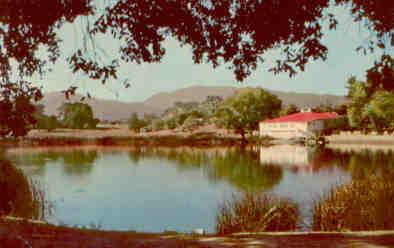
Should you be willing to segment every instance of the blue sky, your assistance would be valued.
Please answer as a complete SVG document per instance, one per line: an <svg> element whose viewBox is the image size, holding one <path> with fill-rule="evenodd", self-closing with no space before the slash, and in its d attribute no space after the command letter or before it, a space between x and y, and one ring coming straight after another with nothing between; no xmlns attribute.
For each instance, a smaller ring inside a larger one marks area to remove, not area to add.
<svg viewBox="0 0 394 248"><path fill-rule="evenodd" d="M89 91L94 97L126 101L141 101L158 92L169 91L194 85L217 86L251 86L277 90L299 92L325 93L341 95L346 94L346 81L349 76L354 75L361 79L365 79L365 70L373 65L374 61L380 57L380 53L369 54L366 56L356 52L355 48L361 44L368 35L360 24L351 22L351 18L343 8L336 8L334 12L340 16L338 30L327 32L322 42L329 48L328 58L325 62L319 61L308 64L305 71L291 78L286 74L275 75L267 70L267 66L259 64L256 71L242 83L237 82L232 71L223 66L215 69L209 64L201 64L197 65L193 63L190 48L186 46L182 47L174 40L170 39L165 42L166 54L161 63L155 64L122 64L120 71L120 81L112 81L104 85L97 81L93 81L82 75L76 75L71 73L65 60L68 55L79 46L78 42L81 38L81 25L75 24L68 24L58 32L64 41L62 45L63 55L55 65L52 72L48 73L41 79L34 77L37 84L43 86L44 91L60 91L71 85L79 86L79 93ZM114 51L117 43L105 37L98 40L100 46L110 54ZM271 64L275 59L275 50L263 56ZM130 80L132 86L126 90L119 82L126 78Z"/></svg>

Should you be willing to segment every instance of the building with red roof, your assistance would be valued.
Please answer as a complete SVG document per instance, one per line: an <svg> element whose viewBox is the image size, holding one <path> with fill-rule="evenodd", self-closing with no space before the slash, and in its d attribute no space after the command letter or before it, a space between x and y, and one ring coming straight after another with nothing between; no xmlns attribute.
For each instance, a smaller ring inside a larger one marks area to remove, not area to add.
<svg viewBox="0 0 394 248"><path fill-rule="evenodd" d="M310 136L317 135L322 132L325 128L327 120L334 119L338 117L338 113L331 113L327 112L323 113L318 113L310 111L301 111L301 112L288 115L277 118L266 120L260 121L259 128L260 136L270 136L276 138L286 139L307 137Z"/></svg>

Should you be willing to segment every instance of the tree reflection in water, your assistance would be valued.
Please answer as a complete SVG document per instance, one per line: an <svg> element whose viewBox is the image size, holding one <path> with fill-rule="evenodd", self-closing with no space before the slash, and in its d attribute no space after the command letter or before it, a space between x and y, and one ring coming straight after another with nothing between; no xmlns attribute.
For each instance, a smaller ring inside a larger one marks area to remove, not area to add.
<svg viewBox="0 0 394 248"><path fill-rule="evenodd" d="M68 174L73 174L80 175L87 174L92 170L94 162L95 162L98 157L98 152L95 150L91 150L87 151L83 150L76 150L72 151L63 153L62 154L61 156L64 162L64 171Z"/></svg>
<svg viewBox="0 0 394 248"><path fill-rule="evenodd" d="M50 162L60 161L62 162L65 173L69 175L82 175L90 173L93 167L94 163L98 157L98 150L77 150L58 151L54 150L50 150L30 153L26 152L21 155L17 153L15 154L8 155L8 158L16 164L20 164L25 166L28 165L34 166L34 173L41 175L43 175L45 171L45 165Z"/></svg>
<svg viewBox="0 0 394 248"><path fill-rule="evenodd" d="M45 207L44 200L44 192L39 189L35 184L29 182L26 176L21 171L11 164L9 160L0 159L0 215L7 215L33 219L43 219Z"/></svg>
<svg viewBox="0 0 394 248"><path fill-rule="evenodd" d="M343 168L351 174L353 180L360 180L367 179L373 176L381 177L384 180L394 180L394 152L391 150L384 151L382 150L369 150L365 149L357 151L351 151L329 150L325 150L330 152L331 162L331 166L334 164L339 167Z"/></svg>
<svg viewBox="0 0 394 248"><path fill-rule="evenodd" d="M174 162L179 170L194 170L197 168L201 169L207 178L214 182L221 181L227 181L232 185L243 191L262 191L267 190L279 183L282 177L282 168L272 165L261 165L259 162L259 153L248 149L226 148L212 148L208 149L188 148L141 148L139 149L134 149L129 152L129 159L136 163L143 158L154 158L165 159L169 161Z"/></svg>

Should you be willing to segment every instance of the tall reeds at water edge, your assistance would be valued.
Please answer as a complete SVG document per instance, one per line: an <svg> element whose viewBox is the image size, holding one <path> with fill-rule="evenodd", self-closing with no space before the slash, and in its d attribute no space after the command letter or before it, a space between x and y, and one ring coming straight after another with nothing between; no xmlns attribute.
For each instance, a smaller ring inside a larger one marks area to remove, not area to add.
<svg viewBox="0 0 394 248"><path fill-rule="evenodd" d="M220 208L216 220L216 230L218 234L227 234L239 232L252 232L275 231L287 231L296 230L299 216L298 208L296 204L284 199L279 198L265 194L257 194L247 193L240 197L233 196L232 200L224 202Z"/></svg>
<svg viewBox="0 0 394 248"><path fill-rule="evenodd" d="M312 229L315 231L342 231L381 230L390 230L394 229L394 182L385 180L378 177L372 177L374 178L354 181L349 184L333 188L324 195L321 200L315 203L313 211L313 218Z"/></svg>

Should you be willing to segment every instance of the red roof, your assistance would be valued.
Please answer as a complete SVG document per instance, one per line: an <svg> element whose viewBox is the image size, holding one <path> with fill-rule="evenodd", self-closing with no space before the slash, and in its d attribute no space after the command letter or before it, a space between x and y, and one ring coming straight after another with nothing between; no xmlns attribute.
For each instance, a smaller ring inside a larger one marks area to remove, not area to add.
<svg viewBox="0 0 394 248"><path fill-rule="evenodd" d="M332 113L326 112L322 113L310 112L298 112L300 113L296 113L281 117L267 120L261 122L269 123L290 122L308 122L318 120L330 119L334 119L338 117L338 113Z"/></svg>

